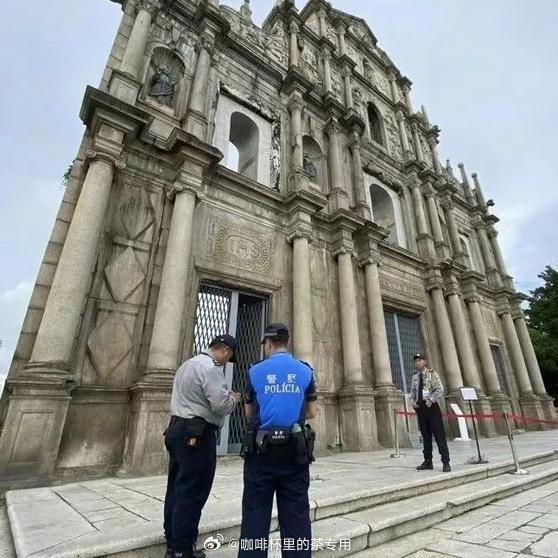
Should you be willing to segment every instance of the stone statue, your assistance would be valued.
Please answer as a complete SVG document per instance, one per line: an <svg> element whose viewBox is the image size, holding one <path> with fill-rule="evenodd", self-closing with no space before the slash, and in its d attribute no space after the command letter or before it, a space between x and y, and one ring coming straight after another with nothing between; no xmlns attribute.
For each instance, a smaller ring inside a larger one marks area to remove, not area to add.
<svg viewBox="0 0 558 558"><path fill-rule="evenodd" d="M311 177L309 178L316 178L317 176L317 169L312 160L307 153L303 153L303 168L306 173Z"/></svg>
<svg viewBox="0 0 558 558"><path fill-rule="evenodd" d="M167 67L163 66L157 68L152 80L149 95L149 96L154 98L162 104L167 106L172 107L174 88L171 72Z"/></svg>

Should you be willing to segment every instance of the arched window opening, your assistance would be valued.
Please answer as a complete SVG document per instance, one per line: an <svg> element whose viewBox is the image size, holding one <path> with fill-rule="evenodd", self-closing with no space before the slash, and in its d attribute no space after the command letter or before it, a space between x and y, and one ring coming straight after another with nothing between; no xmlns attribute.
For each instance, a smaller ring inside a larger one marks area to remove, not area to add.
<svg viewBox="0 0 558 558"><path fill-rule="evenodd" d="M229 141L236 149L237 154L229 150L227 161L227 166L242 175L254 180L258 180L258 159L259 131L258 127L250 118L243 114L235 111L231 116L230 125ZM236 161L236 169L231 166Z"/></svg>
<svg viewBox="0 0 558 558"><path fill-rule="evenodd" d="M227 156L226 167L236 172L239 172L239 152L235 144L229 141L228 146Z"/></svg>
<svg viewBox="0 0 558 558"><path fill-rule="evenodd" d="M303 136L303 164L304 170L308 176L311 184L313 184L325 192L325 184L324 159L322 151L316 140L310 136Z"/></svg>
<svg viewBox="0 0 558 558"><path fill-rule="evenodd" d="M367 109L367 113L370 132L371 138L375 142L383 145L381 116L375 106L371 103L369 103Z"/></svg>
<svg viewBox="0 0 558 558"><path fill-rule="evenodd" d="M370 187L370 191L372 210L372 217L373 221L390 232L387 241L397 245L399 242L394 204L388 192L378 184L372 184Z"/></svg>

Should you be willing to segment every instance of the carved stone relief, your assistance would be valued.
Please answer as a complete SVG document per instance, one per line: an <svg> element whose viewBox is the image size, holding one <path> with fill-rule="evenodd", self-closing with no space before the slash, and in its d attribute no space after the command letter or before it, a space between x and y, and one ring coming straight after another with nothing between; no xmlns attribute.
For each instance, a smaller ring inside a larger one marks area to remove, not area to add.
<svg viewBox="0 0 558 558"><path fill-rule="evenodd" d="M390 294L396 298L402 298L406 299L410 298L419 301L423 301L425 297L425 291L418 283L414 283L397 277L390 276L384 273L380 273L380 285L383 292Z"/></svg>
<svg viewBox="0 0 558 558"><path fill-rule="evenodd" d="M270 274L273 268L274 240L273 235L264 233L260 230L239 226L230 222L221 221L210 221L207 230L207 255L216 261L224 264L249 270L264 274Z"/></svg>

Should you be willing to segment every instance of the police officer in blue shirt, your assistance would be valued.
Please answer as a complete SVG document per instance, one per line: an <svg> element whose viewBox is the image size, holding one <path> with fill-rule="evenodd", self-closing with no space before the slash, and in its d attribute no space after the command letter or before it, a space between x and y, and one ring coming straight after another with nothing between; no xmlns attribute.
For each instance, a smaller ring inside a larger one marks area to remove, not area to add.
<svg viewBox="0 0 558 558"><path fill-rule="evenodd" d="M311 556L311 527L309 513L309 465L313 458L314 433L305 420L314 417L317 409L317 399L312 367L308 364L294 358L288 351L289 331L284 324L274 323L265 328L263 343L266 359L252 366L248 371L245 398L245 409L249 424L245 440L244 490L242 505L242 521L239 545L239 556L266 557L274 494L276 494L283 558L294 556L301 558Z"/></svg>

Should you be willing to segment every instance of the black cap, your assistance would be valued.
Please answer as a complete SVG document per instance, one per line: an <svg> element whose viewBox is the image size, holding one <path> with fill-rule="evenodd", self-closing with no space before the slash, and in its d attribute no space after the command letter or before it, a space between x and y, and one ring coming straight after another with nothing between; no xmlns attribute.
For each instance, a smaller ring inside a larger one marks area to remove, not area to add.
<svg viewBox="0 0 558 558"><path fill-rule="evenodd" d="M427 358L425 354L423 353L419 353L415 355L414 354L413 360L415 361L420 359L427 360Z"/></svg>
<svg viewBox="0 0 558 558"><path fill-rule="evenodd" d="M232 336L228 334L225 334L218 336L213 339L209 346L210 348L217 344L223 344L231 349L233 353L229 361L232 363L236 363L237 352L238 348L238 343L236 339Z"/></svg>
<svg viewBox="0 0 558 558"><path fill-rule="evenodd" d="M289 331L287 326L281 323L272 323L267 326L264 331L264 337L262 341L262 345L266 339L281 341L288 341L289 337Z"/></svg>

